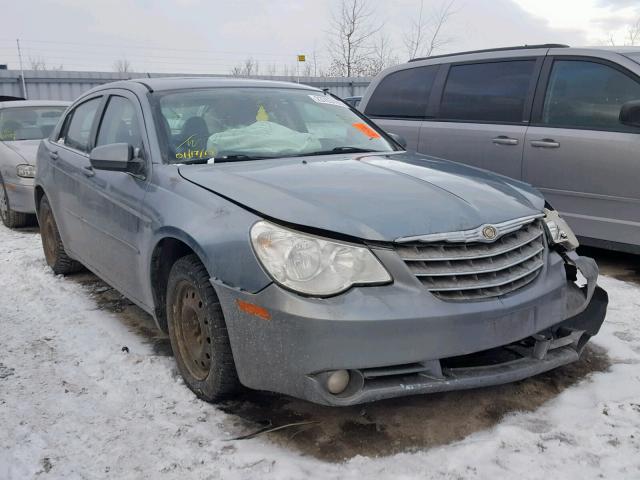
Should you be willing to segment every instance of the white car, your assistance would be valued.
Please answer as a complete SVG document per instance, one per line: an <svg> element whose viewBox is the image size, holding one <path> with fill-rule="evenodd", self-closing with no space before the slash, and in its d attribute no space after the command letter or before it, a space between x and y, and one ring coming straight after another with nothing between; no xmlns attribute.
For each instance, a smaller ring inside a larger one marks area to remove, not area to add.
<svg viewBox="0 0 640 480"><path fill-rule="evenodd" d="M10 228L20 227L26 225L29 214L35 214L33 187L33 178L35 174L35 158L40 141L49 135L70 102L37 100L14 101L0 102L0 217L5 225Z"/></svg>

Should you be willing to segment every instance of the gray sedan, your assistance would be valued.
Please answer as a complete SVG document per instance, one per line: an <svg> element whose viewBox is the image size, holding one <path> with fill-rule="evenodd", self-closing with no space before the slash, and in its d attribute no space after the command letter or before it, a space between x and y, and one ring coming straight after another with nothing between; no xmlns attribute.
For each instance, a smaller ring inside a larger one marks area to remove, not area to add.
<svg viewBox="0 0 640 480"><path fill-rule="evenodd" d="M0 102L0 217L5 225L11 228L23 226L27 221L28 215L35 213L33 198L33 179L35 172L35 157L40 140L49 135L60 117L70 102L36 100L38 101L20 101Z"/></svg>
<svg viewBox="0 0 640 480"><path fill-rule="evenodd" d="M213 402L233 394L239 385L286 394L329 405L347 405L398 396L491 385L518 380L577 360L589 338L597 333L606 313L607 294L596 285L598 271L594 261L576 254L577 241L570 228L537 191L526 184L471 167L403 151L399 143L347 104L323 91L296 84L227 79L164 79L133 80L100 86L78 99L39 149L35 196L46 260L55 273L66 274L86 266L155 317L158 327L168 332L177 364L187 386L203 399Z"/></svg>

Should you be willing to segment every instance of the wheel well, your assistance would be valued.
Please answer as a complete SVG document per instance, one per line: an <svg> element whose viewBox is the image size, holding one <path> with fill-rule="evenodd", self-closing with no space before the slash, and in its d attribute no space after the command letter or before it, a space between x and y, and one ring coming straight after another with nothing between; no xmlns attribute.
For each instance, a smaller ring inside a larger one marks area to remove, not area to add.
<svg viewBox="0 0 640 480"><path fill-rule="evenodd" d="M166 299L166 291L170 272L173 265L179 258L195 253L187 244L175 238L168 237L161 240L154 249L151 259L151 280L155 309L156 318L159 326L163 331L167 332Z"/></svg>

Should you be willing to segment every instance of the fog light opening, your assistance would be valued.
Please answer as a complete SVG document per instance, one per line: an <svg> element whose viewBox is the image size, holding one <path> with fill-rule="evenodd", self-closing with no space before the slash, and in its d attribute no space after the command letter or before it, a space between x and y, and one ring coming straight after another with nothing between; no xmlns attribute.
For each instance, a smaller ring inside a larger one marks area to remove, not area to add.
<svg viewBox="0 0 640 480"><path fill-rule="evenodd" d="M328 374L326 382L326 387L328 391L332 394L336 395L344 392L349 384L350 380L350 373L346 370L338 370L332 372Z"/></svg>

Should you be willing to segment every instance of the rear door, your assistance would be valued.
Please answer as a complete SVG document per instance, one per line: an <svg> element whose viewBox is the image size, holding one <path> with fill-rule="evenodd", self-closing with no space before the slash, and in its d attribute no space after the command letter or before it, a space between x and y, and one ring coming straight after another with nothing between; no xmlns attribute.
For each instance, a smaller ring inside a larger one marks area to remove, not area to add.
<svg viewBox="0 0 640 480"><path fill-rule="evenodd" d="M88 174L83 177L85 195L81 214L85 221L88 233L87 242L88 254L94 268L97 272L129 297L139 301L142 297L142 276L146 270L140 255L141 230L149 225L148 219L145 221L142 205L148 183L146 175L135 175L123 172L89 169ZM95 147L117 143L127 143L132 146L136 155L147 160L147 174L149 169L148 147L140 104L134 94L124 90L113 90L108 92L104 109L101 114L95 141Z"/></svg>
<svg viewBox="0 0 640 480"><path fill-rule="evenodd" d="M90 174L89 152L92 147L92 140L97 124L97 113L103 100L103 95L96 95L75 106L66 116L61 130L56 139L56 144L48 143L47 147L51 160L53 181L56 185L53 209L65 247L74 255L84 262L89 258L86 240L87 233L82 214L85 190L86 176Z"/></svg>
<svg viewBox="0 0 640 480"><path fill-rule="evenodd" d="M434 110L435 118L426 120L422 125L419 142L419 152L480 167L518 179L522 176L522 159L524 138L529 119L535 86L543 59L539 57L516 58L467 61L443 66L444 85Z"/></svg>
<svg viewBox="0 0 640 480"><path fill-rule="evenodd" d="M405 69L393 72L384 77L377 85L372 85L374 89L365 106L364 113L387 132L401 135L407 142L407 149L414 151L418 150L422 123L427 113L427 107L431 93L439 71L440 65L425 66Z"/></svg>
<svg viewBox="0 0 640 480"><path fill-rule="evenodd" d="M623 125L619 121L621 106L627 101L640 99L640 78L631 71L616 63L603 59L562 55L555 55L546 59L532 117L532 124L527 133L524 154L524 179L541 190L549 202L565 216L578 235L599 241L640 245L640 129Z"/></svg>

